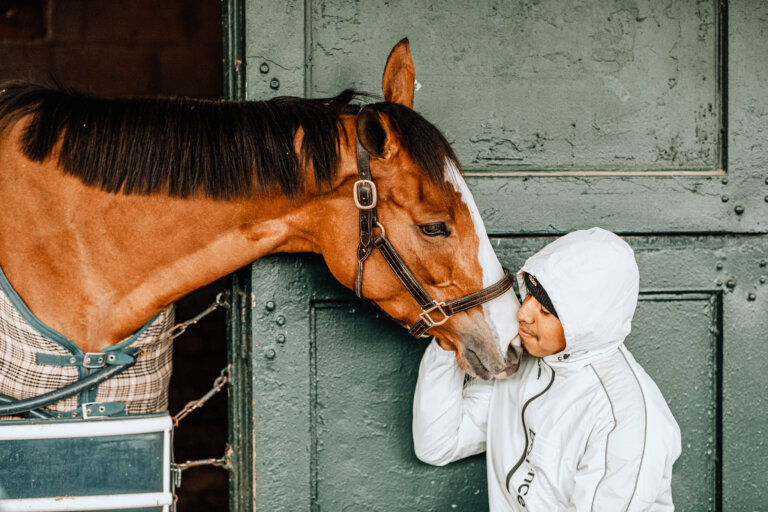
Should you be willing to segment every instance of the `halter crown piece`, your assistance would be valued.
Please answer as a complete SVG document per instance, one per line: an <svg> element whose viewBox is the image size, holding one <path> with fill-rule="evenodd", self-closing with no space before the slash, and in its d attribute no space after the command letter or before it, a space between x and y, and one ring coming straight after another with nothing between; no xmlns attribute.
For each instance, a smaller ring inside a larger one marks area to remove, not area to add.
<svg viewBox="0 0 768 512"><path fill-rule="evenodd" d="M504 277L498 282L481 290L447 302L434 300L418 281L402 259L387 237L384 227L377 219L377 190L372 178L370 167L370 156L360 143L358 138L356 145L358 179L353 186L353 196L355 204L359 210L359 229L358 262L355 283L355 293L359 298L363 298L362 287L364 264L375 248L379 249L382 255L395 274L421 307L420 319L409 328L409 333L416 338L428 337L427 332L431 327L444 324L450 316L465 311L494 299L512 288L513 278L509 270L504 267ZM373 236L373 227L380 229L378 235Z"/></svg>

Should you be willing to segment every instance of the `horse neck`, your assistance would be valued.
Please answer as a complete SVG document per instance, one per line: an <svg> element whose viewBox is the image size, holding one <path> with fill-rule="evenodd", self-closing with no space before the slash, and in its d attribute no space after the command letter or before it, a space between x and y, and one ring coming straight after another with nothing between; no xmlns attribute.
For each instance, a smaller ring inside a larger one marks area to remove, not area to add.
<svg viewBox="0 0 768 512"><path fill-rule="evenodd" d="M97 350L116 343L134 332L174 300L265 255L277 252L318 251L312 240L311 228L304 226L312 201L306 196L289 201L282 197L235 201L185 200L166 197L110 194L85 186L77 179L63 174L52 162L33 164L0 139L0 201L6 213L0 217L0 264L18 293L40 320L68 337L84 350Z"/></svg>

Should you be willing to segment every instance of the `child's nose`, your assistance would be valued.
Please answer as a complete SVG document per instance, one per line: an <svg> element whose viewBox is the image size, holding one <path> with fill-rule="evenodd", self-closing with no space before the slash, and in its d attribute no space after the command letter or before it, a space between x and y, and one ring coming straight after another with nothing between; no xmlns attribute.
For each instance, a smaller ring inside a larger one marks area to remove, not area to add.
<svg viewBox="0 0 768 512"><path fill-rule="evenodd" d="M534 307L533 302L529 294L524 300L521 306L518 310L517 315L518 322L530 324L533 323L534 315Z"/></svg>

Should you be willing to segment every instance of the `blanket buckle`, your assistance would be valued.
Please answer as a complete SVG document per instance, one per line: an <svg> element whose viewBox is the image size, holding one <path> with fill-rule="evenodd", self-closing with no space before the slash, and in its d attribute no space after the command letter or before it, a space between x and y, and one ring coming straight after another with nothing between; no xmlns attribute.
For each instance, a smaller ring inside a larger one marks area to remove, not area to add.
<svg viewBox="0 0 768 512"><path fill-rule="evenodd" d="M89 419L97 412L102 415L106 412L106 408L103 403L97 402L89 402L81 405L81 409L82 413L81 415L84 420Z"/></svg>
<svg viewBox="0 0 768 512"><path fill-rule="evenodd" d="M91 353L93 352L89 352L83 355L83 367L87 369L96 369L105 367L107 363L107 354L103 352Z"/></svg>

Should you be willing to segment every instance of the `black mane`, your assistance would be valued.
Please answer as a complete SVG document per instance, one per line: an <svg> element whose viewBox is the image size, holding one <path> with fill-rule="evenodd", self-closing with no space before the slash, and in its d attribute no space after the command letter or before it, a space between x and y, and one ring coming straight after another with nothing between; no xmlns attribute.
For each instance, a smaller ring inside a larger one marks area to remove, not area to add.
<svg viewBox="0 0 768 512"><path fill-rule="evenodd" d="M349 103L362 95L349 89L332 98L310 99L282 97L264 101L236 102L173 98L100 99L73 92L21 83L0 84L0 130L26 115L33 116L21 139L22 152L32 161L42 162L51 157L59 141L58 165L67 173L80 179L83 183L112 193L135 194L164 194L184 198L200 195L216 199L246 198L277 191L291 198L303 189L302 162L311 163L318 184L329 188L337 170L341 137L347 137L339 121L341 115L356 113L358 107ZM445 191L444 168L447 159L459 164L449 144L439 130L414 111L396 104L381 102L371 106L389 116L405 148L428 179ZM294 135L300 126L305 132L299 157L294 151Z"/></svg>

